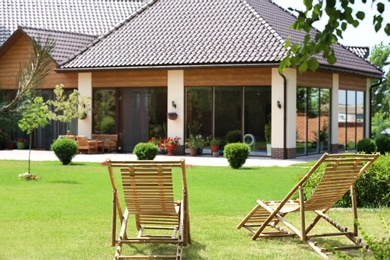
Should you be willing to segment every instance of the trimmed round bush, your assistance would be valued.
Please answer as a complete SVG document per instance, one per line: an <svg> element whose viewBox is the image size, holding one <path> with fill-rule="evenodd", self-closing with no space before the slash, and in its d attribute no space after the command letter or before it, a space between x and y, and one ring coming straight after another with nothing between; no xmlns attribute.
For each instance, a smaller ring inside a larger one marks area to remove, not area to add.
<svg viewBox="0 0 390 260"><path fill-rule="evenodd" d="M377 150L379 152L382 154L385 154L386 152L390 152L390 138L388 136L384 135L380 135L376 140Z"/></svg>
<svg viewBox="0 0 390 260"><path fill-rule="evenodd" d="M371 154L375 152L376 150L376 144L374 140L369 138L362 138L357 144L357 151L359 152L363 152L367 154Z"/></svg>
<svg viewBox="0 0 390 260"><path fill-rule="evenodd" d="M233 169L237 169L241 167L245 162L249 155L250 151L250 147L247 145L243 143L230 143L232 144L227 144L224 149L224 155L227 159L229 163L229 164Z"/></svg>
<svg viewBox="0 0 390 260"><path fill-rule="evenodd" d="M152 160L155 158L158 153L158 148L155 144L151 143L147 142L149 143L138 143L134 148L133 153L136 154L138 160Z"/></svg>
<svg viewBox="0 0 390 260"><path fill-rule="evenodd" d="M68 165L76 154L77 154L77 145L75 141L69 139L63 138L62 138L54 141L55 142L51 145L51 149L53 150L55 154L62 163L64 165Z"/></svg>

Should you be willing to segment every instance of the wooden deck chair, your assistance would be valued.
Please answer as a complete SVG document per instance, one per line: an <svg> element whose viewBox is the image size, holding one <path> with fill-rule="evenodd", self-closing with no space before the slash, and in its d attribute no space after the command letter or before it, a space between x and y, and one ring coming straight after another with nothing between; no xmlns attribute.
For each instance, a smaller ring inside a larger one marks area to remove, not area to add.
<svg viewBox="0 0 390 260"><path fill-rule="evenodd" d="M358 227L353 219L353 230L349 231L347 227L342 226L334 221L326 214L328 210L350 190L351 192L353 214L355 219L358 219L357 213L354 183L364 172L379 156L379 154L370 155L356 154L335 154L330 155L325 153L309 171L287 195L282 201L265 201L257 200L256 205L237 227L238 228L244 227L253 234L252 239L289 236L297 236L306 243L325 259L328 257L326 253L327 249L322 247L313 239L317 237L345 236L354 243L347 246L333 247L334 250L352 249L365 247L358 237ZM305 201L304 196L304 185L313 174L323 174L313 193ZM335 228L330 233L312 234L310 232L322 218L324 220ZM286 217L287 213L300 212L300 224L294 226ZM311 223L306 225L308 216L304 216L306 211L311 211L315 213ZM298 201L291 198L297 193L300 195Z"/></svg>
<svg viewBox="0 0 390 260"><path fill-rule="evenodd" d="M177 161L113 161L107 159L107 164L113 190L112 229L112 235L111 242L112 246L118 245L113 259L182 259L182 247L191 242L187 187L186 180L185 163L184 159ZM173 244L177 245L176 254L172 255L138 256L121 256L122 248L123 244L136 244L138 243ZM172 178L172 168L177 167L181 169L182 189L180 200L175 201L174 196ZM122 179L123 195L126 206L125 210L122 208L115 177L114 168L118 168ZM135 220L134 237L127 231L128 220L130 214L134 215ZM121 224L119 235L118 237L116 233L117 215Z"/></svg>

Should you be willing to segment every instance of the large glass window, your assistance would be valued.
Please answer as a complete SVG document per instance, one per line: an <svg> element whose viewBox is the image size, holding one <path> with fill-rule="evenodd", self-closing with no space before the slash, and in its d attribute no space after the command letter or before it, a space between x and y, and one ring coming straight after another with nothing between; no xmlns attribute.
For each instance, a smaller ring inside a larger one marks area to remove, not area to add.
<svg viewBox="0 0 390 260"><path fill-rule="evenodd" d="M125 151L132 151L135 145L139 142L146 142L152 137L166 137L167 105L167 88L124 88L122 89L98 89L94 91L93 106L93 133L110 134L119 134L118 145Z"/></svg>
<svg viewBox="0 0 390 260"><path fill-rule="evenodd" d="M116 90L112 89L100 89L94 91L93 102L93 133L106 134L112 134L117 133L116 128L116 123L117 121L115 117L116 111Z"/></svg>
<svg viewBox="0 0 390 260"><path fill-rule="evenodd" d="M189 136L191 127L195 123L201 126L198 132L205 136L212 136L222 139L225 143L243 141L243 135L250 137L248 141L251 145L252 155L261 154L265 155L266 144L264 134L264 127L271 117L271 87L186 87L186 111L187 137Z"/></svg>
<svg viewBox="0 0 390 260"><path fill-rule="evenodd" d="M187 99L187 129L186 127L188 137L191 134L201 134L205 136L211 136L213 132L212 103L213 92L213 88L209 87L192 87L186 89ZM198 133L190 133L193 131L197 131L198 125L199 127Z"/></svg>
<svg viewBox="0 0 390 260"><path fill-rule="evenodd" d="M330 90L323 88L297 88L297 96L296 137L297 141L296 146L296 155L304 155L323 152L329 150L329 119L330 97Z"/></svg>
<svg viewBox="0 0 390 260"><path fill-rule="evenodd" d="M225 137L227 142L236 142L241 141L241 129L242 107L242 95L241 97L242 88L232 87L215 87L215 137Z"/></svg>
<svg viewBox="0 0 390 260"><path fill-rule="evenodd" d="M338 137L339 149L345 150L352 149L356 149L356 143L364 137L364 92L360 91L339 90L338 118Z"/></svg>

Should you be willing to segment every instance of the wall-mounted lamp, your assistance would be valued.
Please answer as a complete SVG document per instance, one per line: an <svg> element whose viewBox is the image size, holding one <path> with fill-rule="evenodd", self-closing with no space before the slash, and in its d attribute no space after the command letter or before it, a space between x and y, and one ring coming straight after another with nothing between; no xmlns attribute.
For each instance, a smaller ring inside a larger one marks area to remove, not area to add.
<svg viewBox="0 0 390 260"><path fill-rule="evenodd" d="M172 107L175 108L176 108L177 105L176 105L175 101L172 101Z"/></svg>
<svg viewBox="0 0 390 260"><path fill-rule="evenodd" d="M277 106L280 110L282 106L280 101L278 99L277 104Z"/></svg>

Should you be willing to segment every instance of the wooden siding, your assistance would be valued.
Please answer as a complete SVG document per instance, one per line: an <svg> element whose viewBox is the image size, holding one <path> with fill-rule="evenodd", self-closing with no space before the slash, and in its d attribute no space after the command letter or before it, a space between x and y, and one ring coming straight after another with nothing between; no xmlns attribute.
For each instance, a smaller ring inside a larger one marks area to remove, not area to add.
<svg viewBox="0 0 390 260"><path fill-rule="evenodd" d="M360 76L348 75L344 74L340 74L339 79L339 89L345 90L349 90L364 91L368 88L366 86L367 78Z"/></svg>
<svg viewBox="0 0 390 260"><path fill-rule="evenodd" d="M271 68L222 68L218 69L200 69L184 70L184 85L187 86L271 86L271 79L272 77Z"/></svg>
<svg viewBox="0 0 390 260"><path fill-rule="evenodd" d="M29 60L29 56L33 49L31 40L26 36L22 35L15 43L0 59L0 87L4 89L15 89L17 84L16 83L16 78L21 64ZM54 71L56 68L56 64L53 60L51 63L51 71L46 80L45 84L40 88L47 89L52 89L58 84L64 84L65 88L77 88L78 80L77 81L78 75L77 73L58 73Z"/></svg>
<svg viewBox="0 0 390 260"><path fill-rule="evenodd" d="M298 71L297 78L297 86L300 87L306 87L325 88L332 88L333 83L333 74L331 73L318 71L314 72L310 71L308 71L301 75Z"/></svg>
<svg viewBox="0 0 390 260"><path fill-rule="evenodd" d="M167 70L134 70L130 71L116 71L92 72L92 86L95 88L118 87L167 87Z"/></svg>

